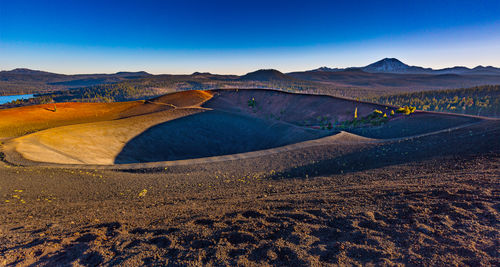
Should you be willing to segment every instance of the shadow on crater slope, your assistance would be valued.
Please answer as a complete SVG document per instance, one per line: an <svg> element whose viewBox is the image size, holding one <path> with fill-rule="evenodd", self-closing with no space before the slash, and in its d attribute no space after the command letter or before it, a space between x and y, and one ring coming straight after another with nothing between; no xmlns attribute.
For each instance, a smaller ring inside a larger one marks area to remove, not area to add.
<svg viewBox="0 0 500 267"><path fill-rule="evenodd" d="M273 122L257 118L220 111L206 111L201 113L177 119L153 126L128 142L115 159L115 164L167 161L226 155L260 150L277 147L322 137L334 133L333 131L323 131L298 127L294 125L277 121Z"/></svg>
<svg viewBox="0 0 500 267"><path fill-rule="evenodd" d="M494 121L485 121L448 131L442 131L438 133L399 140L395 140L379 143L374 143L343 154L334 154L329 158L300 166L290 168L281 172L275 174L270 178L279 179L286 177L309 177L330 175L361 171L384 167L399 164L416 162L441 157L451 157L469 155L498 155L500 152L500 121L492 120ZM331 149L327 146L321 149Z"/></svg>

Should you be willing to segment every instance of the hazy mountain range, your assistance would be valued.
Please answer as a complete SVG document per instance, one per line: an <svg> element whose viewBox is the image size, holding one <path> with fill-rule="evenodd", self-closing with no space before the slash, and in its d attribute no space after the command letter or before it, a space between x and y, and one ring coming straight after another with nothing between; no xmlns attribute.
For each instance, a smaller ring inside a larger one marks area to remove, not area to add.
<svg viewBox="0 0 500 267"><path fill-rule="evenodd" d="M259 86L274 87L278 84L284 88L291 87L297 88L297 84L307 82L309 87L315 84L323 87L340 88L347 90L361 89L384 93L438 89L460 88L484 85L500 85L500 68L490 66L470 68L458 66L441 69L434 69L408 65L394 58L386 58L363 67L337 68L322 67L314 70L285 73L272 69L262 69L242 75L224 75L196 72L192 74L180 75L165 74L159 75L153 75L143 71L139 72L119 72L112 74L87 74L67 75L27 69L16 69L9 71L0 71L0 94L13 94L31 92L45 92L127 81L134 81L134 83L147 83L153 81L155 85L162 84L184 84L173 88L184 90L194 85L196 89L213 88L215 82L219 86L238 86L242 87L253 82L259 82Z"/></svg>
<svg viewBox="0 0 500 267"><path fill-rule="evenodd" d="M69 85L78 87L81 86L87 86L96 84L118 82L124 80L131 79L144 78L152 75L144 71L138 72L119 72L112 74L80 74L72 75L60 74L42 71L23 68L18 68L10 71L0 71L0 81L7 81L14 82L12 81L29 82L42 82L54 85Z"/></svg>

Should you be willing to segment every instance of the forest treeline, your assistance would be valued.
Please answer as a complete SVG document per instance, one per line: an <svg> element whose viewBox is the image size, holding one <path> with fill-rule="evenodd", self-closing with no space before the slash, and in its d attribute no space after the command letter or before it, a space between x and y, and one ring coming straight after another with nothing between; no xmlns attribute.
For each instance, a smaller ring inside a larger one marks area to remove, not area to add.
<svg viewBox="0 0 500 267"><path fill-rule="evenodd" d="M18 100L4 105L0 105L0 108L7 108L27 105L51 103L66 102L114 102L147 99L166 94L170 92L190 90L203 90L233 88L244 88L275 89L290 92L314 94L323 94L347 97L359 97L370 93L360 89L353 90L349 88L334 88L330 86L315 82L291 80L261 81L244 81L233 79L221 78L219 79L188 76L182 75L166 75L115 83L96 85L73 89L62 90L40 94L36 94L34 98L26 100Z"/></svg>
<svg viewBox="0 0 500 267"><path fill-rule="evenodd" d="M35 98L27 100L20 100L0 106L0 108L6 108L27 105L64 102L114 102L153 98L171 92L189 90L202 90L232 88L250 88L275 89L289 92L315 94L321 94L358 99L397 106L413 106L419 110L449 112L464 114L500 117L500 85L490 85L459 89L427 91L380 96L382 92L357 88L340 88L316 82L297 80L243 81L231 76L222 76L198 74L199 75L163 75L108 84L104 84L37 94Z"/></svg>
<svg viewBox="0 0 500 267"><path fill-rule="evenodd" d="M463 114L486 116L500 117L500 85L486 85L468 88L445 90L426 91L413 93L406 93L387 96L383 96L371 98L367 98L369 101L397 106L415 106L418 110L447 112Z"/></svg>

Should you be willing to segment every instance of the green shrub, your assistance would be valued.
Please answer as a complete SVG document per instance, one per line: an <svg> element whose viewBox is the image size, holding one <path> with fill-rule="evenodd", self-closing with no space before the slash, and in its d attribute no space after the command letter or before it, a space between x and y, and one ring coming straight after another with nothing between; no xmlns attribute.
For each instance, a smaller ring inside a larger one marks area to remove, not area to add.
<svg viewBox="0 0 500 267"><path fill-rule="evenodd" d="M252 96L252 99L248 100L248 106L252 108L255 108L256 106L256 102L254 98Z"/></svg>

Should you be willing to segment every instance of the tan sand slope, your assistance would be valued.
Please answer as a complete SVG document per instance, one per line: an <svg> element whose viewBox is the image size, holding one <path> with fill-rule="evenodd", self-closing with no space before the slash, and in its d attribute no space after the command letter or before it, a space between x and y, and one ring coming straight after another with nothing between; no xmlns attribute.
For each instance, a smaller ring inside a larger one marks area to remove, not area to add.
<svg viewBox="0 0 500 267"><path fill-rule="evenodd" d="M129 140L138 135L146 129L159 123L196 113L202 111L198 109L184 109L178 110L163 111L151 114L136 116L124 119L91 123L80 124L58 127L21 137L13 140L12 144L15 148L24 158L34 161L67 164L113 164L115 158Z"/></svg>

